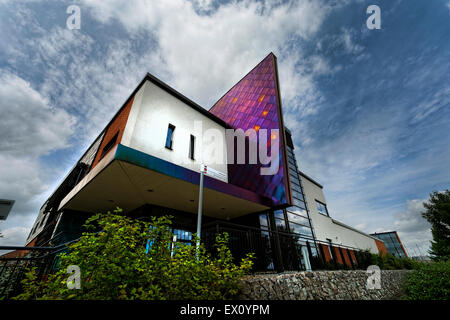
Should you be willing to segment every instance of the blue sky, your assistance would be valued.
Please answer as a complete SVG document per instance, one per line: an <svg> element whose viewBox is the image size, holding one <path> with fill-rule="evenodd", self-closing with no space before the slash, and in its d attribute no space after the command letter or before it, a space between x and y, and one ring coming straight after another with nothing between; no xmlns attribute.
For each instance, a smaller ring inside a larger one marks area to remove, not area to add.
<svg viewBox="0 0 450 320"><path fill-rule="evenodd" d="M235 1L223 2L203 0L143 1L38 1L0 0L0 136L0 197L17 200L8 221L0 222L0 229L5 236L0 244L23 244L42 204L148 71L208 109L226 91L271 51L277 55L285 123L293 131L297 159L302 170L323 184L330 214L337 219L367 232L397 230L413 255L417 249L425 252L430 238L429 225L420 217L421 205L431 191L448 189L450 180L450 0L425 1L415 0L392 1ZM368 30L366 8L373 3L381 7L381 30ZM81 8L81 30L68 30L66 8L73 3Z"/></svg>

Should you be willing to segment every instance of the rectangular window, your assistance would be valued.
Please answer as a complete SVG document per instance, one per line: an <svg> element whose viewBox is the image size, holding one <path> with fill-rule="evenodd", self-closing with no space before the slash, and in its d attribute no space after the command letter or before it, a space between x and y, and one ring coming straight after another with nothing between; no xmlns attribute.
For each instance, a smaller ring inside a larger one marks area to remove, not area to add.
<svg viewBox="0 0 450 320"><path fill-rule="evenodd" d="M312 233L310 228L304 226L298 225L292 222L289 222L289 225L291 232L308 236L312 237Z"/></svg>
<svg viewBox="0 0 450 320"><path fill-rule="evenodd" d="M296 192L301 193L301 191L298 187L293 184L291 184L292 189L291 187L291 189L294 194Z"/></svg>
<svg viewBox="0 0 450 320"><path fill-rule="evenodd" d="M284 219L284 214L283 210L277 210L275 211L274 212L274 217L278 219Z"/></svg>
<svg viewBox="0 0 450 320"><path fill-rule="evenodd" d="M286 224L284 219L275 219L275 223L278 231L285 232L287 232L288 231L286 227Z"/></svg>
<svg viewBox="0 0 450 320"><path fill-rule="evenodd" d="M295 173L296 171L296 166L293 164L289 163L288 165L290 169L294 170Z"/></svg>
<svg viewBox="0 0 450 320"><path fill-rule="evenodd" d="M298 177L297 175L293 176L294 175L290 175L290 179L291 183L296 185L296 186L300 187L300 183L297 177Z"/></svg>
<svg viewBox="0 0 450 320"><path fill-rule="evenodd" d="M294 190L292 190L292 195L296 198L300 200L304 201L303 195L300 193Z"/></svg>
<svg viewBox="0 0 450 320"><path fill-rule="evenodd" d="M329 216L328 212L327 211L326 205L316 200L316 204L317 206L318 212L324 215Z"/></svg>
<svg viewBox="0 0 450 320"><path fill-rule="evenodd" d="M287 211L295 214L300 215L307 218L308 216L306 210L295 206L292 206L287 208Z"/></svg>
<svg viewBox="0 0 450 320"><path fill-rule="evenodd" d="M303 225L307 227L309 227L309 222L308 218L303 217L298 215L287 212L288 220L297 224Z"/></svg>
<svg viewBox="0 0 450 320"><path fill-rule="evenodd" d="M297 170L293 169L290 167L289 170L291 176L296 177L297 177L298 173L297 175Z"/></svg>
<svg viewBox="0 0 450 320"><path fill-rule="evenodd" d="M265 214L260 214L259 217L260 227L263 229L268 229L267 215Z"/></svg>
<svg viewBox="0 0 450 320"><path fill-rule="evenodd" d="M295 198L295 196L293 199L293 203L294 205L304 209L306 209L306 207L303 201Z"/></svg>
<svg viewBox="0 0 450 320"><path fill-rule="evenodd" d="M169 124L167 134L165 147L172 150L173 139L173 135L175 128L176 127L171 124Z"/></svg>
<svg viewBox="0 0 450 320"><path fill-rule="evenodd" d="M195 136L191 135L190 136L190 140L189 157L190 159L195 160L194 156L195 154Z"/></svg>
<svg viewBox="0 0 450 320"><path fill-rule="evenodd" d="M290 158L288 158L289 165L290 164L295 166L295 164L294 159Z"/></svg>

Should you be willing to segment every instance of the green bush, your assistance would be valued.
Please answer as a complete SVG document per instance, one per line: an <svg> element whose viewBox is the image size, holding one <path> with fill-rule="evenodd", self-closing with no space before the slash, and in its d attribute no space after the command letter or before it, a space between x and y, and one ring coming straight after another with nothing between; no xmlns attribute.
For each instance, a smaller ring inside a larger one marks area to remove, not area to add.
<svg viewBox="0 0 450 320"><path fill-rule="evenodd" d="M405 294L405 299L410 300L450 300L450 260L446 261L443 261L431 263L418 263L414 266L416 270L409 275L406 281L404 290Z"/></svg>
<svg viewBox="0 0 450 320"><path fill-rule="evenodd" d="M378 263L375 263L373 255L368 251L370 250L365 250L363 251L355 251L356 258L358 262L358 269L362 269L363 270L367 269L368 266L373 265Z"/></svg>
<svg viewBox="0 0 450 320"><path fill-rule="evenodd" d="M153 218L151 222L133 220L120 214L121 210L117 209L114 213L98 214L88 219L85 225L87 230L78 241L70 245L68 251L59 255L59 269L43 281L38 281L34 270L30 270L23 281L23 293L14 299L99 299L103 300L114 299L231 299L239 293L239 279L252 268L252 254L247 255L238 265L234 264L231 253L227 246L228 234L218 235L216 239L217 256L213 259L201 245L197 252L195 245L177 243L172 251L172 233L170 228L171 220L167 217ZM81 289L67 289L67 275L66 270L69 265L78 265L81 271ZM147 243L151 243L147 254L146 249Z"/></svg>
<svg viewBox="0 0 450 320"><path fill-rule="evenodd" d="M367 264L368 263L379 266L383 270L394 270L409 269L413 269L417 263L416 261L409 259L399 258L392 254L388 253L384 255L378 254L371 254L369 253L371 258L367 260Z"/></svg>

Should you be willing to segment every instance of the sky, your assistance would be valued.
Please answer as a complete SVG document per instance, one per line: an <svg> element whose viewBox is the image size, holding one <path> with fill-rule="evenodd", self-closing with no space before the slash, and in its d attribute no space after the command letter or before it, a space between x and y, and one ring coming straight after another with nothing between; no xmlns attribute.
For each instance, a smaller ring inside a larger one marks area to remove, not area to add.
<svg viewBox="0 0 450 320"><path fill-rule="evenodd" d="M0 181L0 198L17 200L8 218L0 223L0 245L23 245L41 206L120 107L148 71L207 109L271 51L277 56L284 121L293 134L296 156L300 169L323 185L329 213L334 218L368 233L397 230L410 255L426 254L431 237L430 226L421 216L424 202L432 191L442 191L450 187L450 0L402 0L289 1L141 0L79 1L0 0ZM368 29L366 22L370 15L366 11L369 5L379 5L382 29ZM70 15L66 11L71 4L80 7L80 29L69 29L66 22Z"/></svg>

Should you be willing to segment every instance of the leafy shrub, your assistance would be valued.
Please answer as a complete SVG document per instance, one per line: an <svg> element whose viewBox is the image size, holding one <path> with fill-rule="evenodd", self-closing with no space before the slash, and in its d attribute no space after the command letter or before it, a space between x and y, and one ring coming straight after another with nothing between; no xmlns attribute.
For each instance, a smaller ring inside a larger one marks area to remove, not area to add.
<svg viewBox="0 0 450 320"><path fill-rule="evenodd" d="M406 281L404 290L405 294L405 299L410 300L450 300L450 260L446 261L443 261L431 263L419 263L415 265L416 270L409 275Z"/></svg>
<svg viewBox="0 0 450 320"><path fill-rule="evenodd" d="M171 222L168 217L152 218L151 222L133 220L120 214L121 210L117 209L112 213L95 215L87 220L85 226L87 230L78 241L70 245L68 251L59 255L59 269L45 280L39 282L34 270L30 270L23 281L23 292L16 299L178 299L231 299L239 293L239 279L252 268L252 254L247 255L238 265L234 264L231 253L227 246L228 234L218 235L216 239L217 256L213 259L201 245L197 251L195 246L178 243L172 251L172 233L170 227ZM78 265L81 271L81 289L67 289L67 275L66 270L69 265Z"/></svg>
<svg viewBox="0 0 450 320"><path fill-rule="evenodd" d="M370 250L366 250L362 251L355 251L356 258L358 262L358 269L367 269L368 266L376 264L376 263L373 256L369 251Z"/></svg>
<svg viewBox="0 0 450 320"><path fill-rule="evenodd" d="M392 270L411 269L415 268L416 265L421 263L408 258L399 258L392 254L388 253L384 256L378 255L378 261L380 261L380 265L379 265L381 269Z"/></svg>

